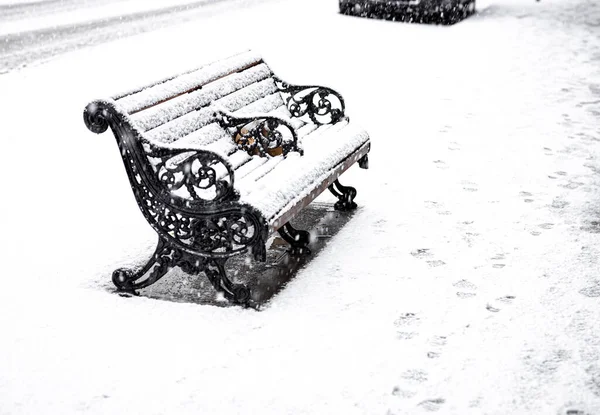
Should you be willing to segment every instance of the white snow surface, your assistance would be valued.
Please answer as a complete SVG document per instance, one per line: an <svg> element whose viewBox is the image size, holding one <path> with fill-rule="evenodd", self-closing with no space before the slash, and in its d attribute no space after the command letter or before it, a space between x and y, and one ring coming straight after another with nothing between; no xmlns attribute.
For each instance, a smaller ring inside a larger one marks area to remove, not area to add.
<svg viewBox="0 0 600 415"><path fill-rule="evenodd" d="M64 55L43 65L0 76L3 198L0 207L4 283L0 294L0 414L383 414L536 414L600 414L600 282L598 278L600 174L600 4L592 0L495 1L473 18L451 27L402 24L337 15L336 1L282 0ZM290 82L332 86L345 96L349 117L369 132L373 145L368 172L352 167L341 180L357 188L359 209L348 223L262 311L121 297L104 289L113 269L143 262L152 252L155 236L136 206L112 135L95 136L85 128L81 114L88 101L210 62L209 55L248 50L259 50L274 72Z"/></svg>
<svg viewBox="0 0 600 415"><path fill-rule="evenodd" d="M52 2L35 0L0 0L0 5L13 4L43 6L43 3L51 3L45 9L45 13L38 15L27 15L18 19L3 22L0 28L0 35L52 28L62 26L79 24L91 21L98 21L135 13L157 11L168 7L192 5L202 0L97 0L95 4L89 5L64 11L59 8L52 10ZM205 0L208 5L219 0Z"/></svg>

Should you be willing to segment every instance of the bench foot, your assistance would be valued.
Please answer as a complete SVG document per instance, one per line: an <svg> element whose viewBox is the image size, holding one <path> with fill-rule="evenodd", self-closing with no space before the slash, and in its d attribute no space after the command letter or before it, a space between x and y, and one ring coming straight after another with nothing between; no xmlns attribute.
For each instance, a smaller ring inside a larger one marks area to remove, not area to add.
<svg viewBox="0 0 600 415"><path fill-rule="evenodd" d="M357 206L353 199L356 197L357 192L355 188L348 186L344 186L336 179L335 182L329 186L330 192L338 198L338 202L335 203L334 208L339 211L348 211L356 209Z"/></svg>
<svg viewBox="0 0 600 415"><path fill-rule="evenodd" d="M163 277L169 270L175 266L181 255L179 251L171 247L160 238L156 249L150 260L141 268L136 270L134 269L121 268L114 271L112 275L112 280L118 291L137 295L136 290L144 288L154 283Z"/></svg>
<svg viewBox="0 0 600 415"><path fill-rule="evenodd" d="M138 295L137 291L151 285L160 279L176 266L180 267L183 271L193 275L204 273L216 290L222 293L228 300L241 305L247 305L250 300L251 292L245 285L233 283L226 275L225 266L225 259L211 259L194 257L173 247L161 238L151 259L141 268L136 270L124 268L113 271L112 280L119 293Z"/></svg>
<svg viewBox="0 0 600 415"><path fill-rule="evenodd" d="M369 161L368 154L365 154L362 158L358 160L359 167L363 169L368 169L369 167Z"/></svg>
<svg viewBox="0 0 600 415"><path fill-rule="evenodd" d="M306 231L302 230L295 229L288 221L284 226L279 229L278 232L283 239L291 245L289 252L292 255L308 255L312 252L308 246L310 242L310 233Z"/></svg>
<svg viewBox="0 0 600 415"><path fill-rule="evenodd" d="M208 261L203 271L215 289L223 294L228 300L240 305L246 306L250 302L251 296L250 290L246 285L233 283L227 276L225 268L225 259L213 259Z"/></svg>

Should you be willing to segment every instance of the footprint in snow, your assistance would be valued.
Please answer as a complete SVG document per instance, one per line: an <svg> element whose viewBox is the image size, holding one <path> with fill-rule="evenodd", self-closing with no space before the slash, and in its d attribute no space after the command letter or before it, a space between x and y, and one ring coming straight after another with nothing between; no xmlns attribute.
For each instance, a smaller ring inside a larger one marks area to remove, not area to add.
<svg viewBox="0 0 600 415"><path fill-rule="evenodd" d="M418 405L428 411L433 412L439 411L444 403L445 403L445 399L441 398L437 398L435 399L431 399L425 400L419 403Z"/></svg>
<svg viewBox="0 0 600 415"><path fill-rule="evenodd" d="M449 168L449 167L444 161L440 160L436 160L432 162L437 165L435 166L439 169L441 169L445 170Z"/></svg>
<svg viewBox="0 0 600 415"><path fill-rule="evenodd" d="M454 287L460 290L456 294L460 299L470 298L476 296L475 292L477 288L475 284L463 279L453 284Z"/></svg>
<svg viewBox="0 0 600 415"><path fill-rule="evenodd" d="M496 299L496 303L497 302L507 305L510 305L514 301L516 297L511 295L505 295L507 296L500 297ZM489 303L486 305L486 309L491 312L495 313L501 311L501 309Z"/></svg>
<svg viewBox="0 0 600 415"><path fill-rule="evenodd" d="M533 194L529 192L525 191L521 191L519 194L519 196L525 198L523 199L525 203L530 203L534 202L534 199L532 198Z"/></svg>
<svg viewBox="0 0 600 415"><path fill-rule="evenodd" d="M468 292L457 292L456 294L459 298L463 299L475 297L476 295L476 293Z"/></svg>
<svg viewBox="0 0 600 415"><path fill-rule="evenodd" d="M491 258L492 261L504 261L506 258L504 253L500 253ZM492 264L492 267L498 269L504 268L506 266L504 263L500 262L497 262Z"/></svg>
<svg viewBox="0 0 600 415"><path fill-rule="evenodd" d="M419 259L424 259L432 257L432 254L429 249L423 248L422 248L411 252L411 255ZM428 260L427 263L430 267L436 267L444 265L446 263L440 260Z"/></svg>
<svg viewBox="0 0 600 415"><path fill-rule="evenodd" d="M414 397L418 393L412 389L419 385L428 380L428 376L426 372L422 370L416 369L412 369L406 371L402 373L401 377L403 386L395 386L392 391L392 395L402 398L406 399Z"/></svg>
<svg viewBox="0 0 600 415"><path fill-rule="evenodd" d="M514 300L516 297L511 295L507 295L507 296L500 297L495 300L506 304L511 304Z"/></svg>
<svg viewBox="0 0 600 415"><path fill-rule="evenodd" d="M590 225L586 225L579 228L582 230L587 231L587 232L597 234L595 233L600 233L600 222L596 221L592 221L588 224Z"/></svg>
<svg viewBox="0 0 600 415"><path fill-rule="evenodd" d="M400 398L407 399L414 397L417 393L416 391L409 390L403 389L397 386L393 388L392 395L396 396Z"/></svg>
<svg viewBox="0 0 600 415"><path fill-rule="evenodd" d="M538 228L545 230L549 230L553 228L555 224L551 223L543 223L538 225L537 224ZM531 230L530 233L531 235L535 236L539 236L543 233L541 231L537 230Z"/></svg>
<svg viewBox="0 0 600 415"><path fill-rule="evenodd" d="M425 201L424 203L426 208L437 208L439 206L438 202L432 201Z"/></svg>
<svg viewBox="0 0 600 415"><path fill-rule="evenodd" d="M560 185L560 187L561 187L572 190L576 189L584 184L584 183L572 181L565 185Z"/></svg>
<svg viewBox="0 0 600 415"><path fill-rule="evenodd" d="M409 340L419 335L418 333L413 331L406 331L406 329L410 329L410 327L420 324L420 318L416 314L408 312L401 315L394 323L395 326L404 330L397 331L397 338L401 340Z"/></svg>
<svg viewBox="0 0 600 415"><path fill-rule="evenodd" d="M448 147L449 150L454 151L460 150L461 148L460 144L456 142L451 142Z"/></svg>
<svg viewBox="0 0 600 415"><path fill-rule="evenodd" d="M600 297L600 285L595 285L593 286L584 288L579 291L579 293L587 297L593 298Z"/></svg>
<svg viewBox="0 0 600 415"><path fill-rule="evenodd" d="M432 255L429 251L429 249L422 248L411 252L411 255L415 257L416 258L422 259L427 258L432 256Z"/></svg>
<svg viewBox="0 0 600 415"><path fill-rule="evenodd" d="M492 306L491 304L487 304L486 307L487 310L491 312L498 312L501 310L497 308Z"/></svg>
<svg viewBox="0 0 600 415"><path fill-rule="evenodd" d="M414 325L420 323L420 319L415 313L407 312L408 313L403 313L394 323L395 326L400 327Z"/></svg>
<svg viewBox="0 0 600 415"><path fill-rule="evenodd" d="M475 240L479 235L478 233L472 232L466 232L462 237L462 239L466 242L469 247L472 247Z"/></svg>
<svg viewBox="0 0 600 415"><path fill-rule="evenodd" d="M442 350L447 343L447 337L439 335L433 337L428 341L429 349L428 354L427 352L427 357L431 359L438 358L441 354Z"/></svg>
<svg viewBox="0 0 600 415"><path fill-rule="evenodd" d="M556 198L555 198L550 206L551 208L558 209L563 209L569 205L569 202Z"/></svg>
<svg viewBox="0 0 600 415"><path fill-rule="evenodd" d="M480 189L478 189L478 185L475 183L467 181L462 181L461 183L463 186L463 190L470 192L476 192Z"/></svg>
<svg viewBox="0 0 600 415"><path fill-rule="evenodd" d="M428 376L427 372L424 371L419 369L411 369L406 371L401 375L402 379L415 383L420 384L425 382L428 380Z"/></svg>

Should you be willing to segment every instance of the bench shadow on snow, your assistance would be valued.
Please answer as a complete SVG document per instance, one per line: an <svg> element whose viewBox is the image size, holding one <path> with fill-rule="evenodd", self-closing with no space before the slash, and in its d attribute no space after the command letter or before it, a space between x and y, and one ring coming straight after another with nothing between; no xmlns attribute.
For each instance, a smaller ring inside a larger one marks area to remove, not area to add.
<svg viewBox="0 0 600 415"><path fill-rule="evenodd" d="M311 234L310 255L301 257L290 256L287 252L289 245L276 234L268 240L267 262L263 263L255 262L248 256L235 257L228 260L226 266L228 274L234 281L246 284L252 289L253 308L261 309L296 276L299 271L322 251L334 235L351 220L355 212L336 212L331 203L313 202L294 219L293 226L299 229L308 230ZM170 301L227 307L239 307L228 302L221 294L217 293L204 275L190 275L175 267L159 281L139 292L141 297ZM113 286L107 284L103 287L112 292L116 292Z"/></svg>

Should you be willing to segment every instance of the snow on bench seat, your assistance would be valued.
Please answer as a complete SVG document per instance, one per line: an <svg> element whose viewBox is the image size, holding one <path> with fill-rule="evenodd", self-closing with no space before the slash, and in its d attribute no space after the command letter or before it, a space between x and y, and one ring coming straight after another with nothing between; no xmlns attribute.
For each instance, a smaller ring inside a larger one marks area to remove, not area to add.
<svg viewBox="0 0 600 415"><path fill-rule="evenodd" d="M247 180L243 181L237 186L241 194L241 201L249 204L259 209L268 220L270 226L274 230L284 223L277 223L280 213L296 202L305 198L319 186L330 174L332 170L359 148L367 143L369 139L368 134L359 127L350 124L345 120L333 126L334 131L322 136L316 131L304 137L302 143L304 154L292 153L285 158L275 156L277 166L268 173L253 181Z"/></svg>

